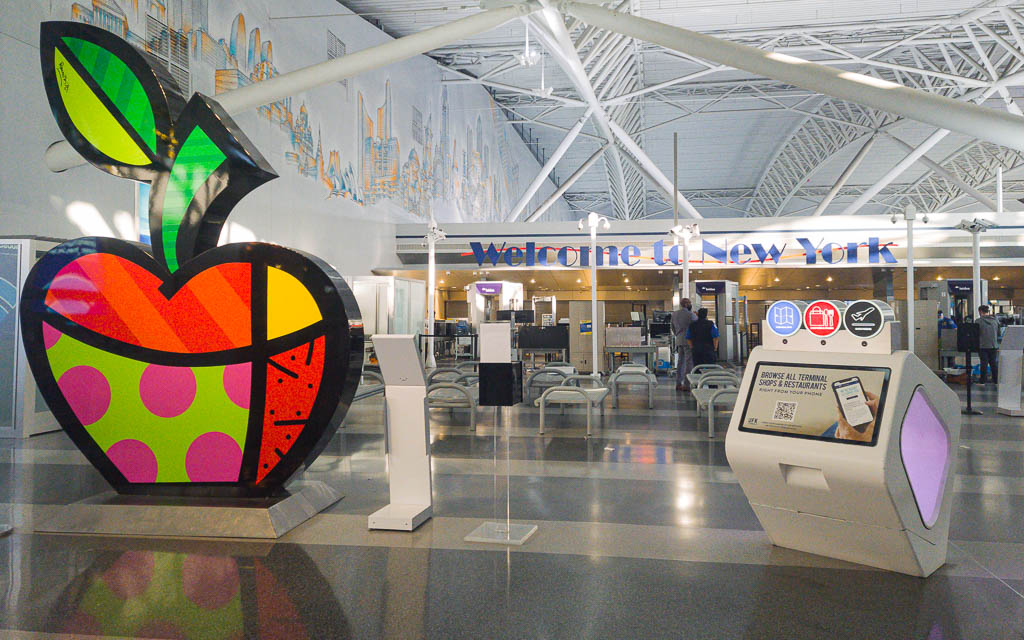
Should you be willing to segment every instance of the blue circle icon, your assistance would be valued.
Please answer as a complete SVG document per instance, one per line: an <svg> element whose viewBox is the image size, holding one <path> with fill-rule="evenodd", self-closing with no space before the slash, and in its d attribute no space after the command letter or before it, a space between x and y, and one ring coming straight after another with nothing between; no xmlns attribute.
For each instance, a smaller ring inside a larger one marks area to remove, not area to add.
<svg viewBox="0 0 1024 640"><path fill-rule="evenodd" d="M777 335L783 337L788 337L794 335L800 330L802 323L802 311L796 304L790 301L778 301L771 305L767 313L767 323L770 330Z"/></svg>

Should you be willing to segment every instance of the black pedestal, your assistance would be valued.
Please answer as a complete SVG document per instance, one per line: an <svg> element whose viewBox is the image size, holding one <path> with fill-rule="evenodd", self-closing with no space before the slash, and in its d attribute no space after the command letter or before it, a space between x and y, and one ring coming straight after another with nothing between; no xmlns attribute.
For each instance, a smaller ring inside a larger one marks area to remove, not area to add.
<svg viewBox="0 0 1024 640"><path fill-rule="evenodd" d="M509 363L479 363L479 386L480 390L479 401L479 406L512 406L523 402L523 364L521 360Z"/></svg>

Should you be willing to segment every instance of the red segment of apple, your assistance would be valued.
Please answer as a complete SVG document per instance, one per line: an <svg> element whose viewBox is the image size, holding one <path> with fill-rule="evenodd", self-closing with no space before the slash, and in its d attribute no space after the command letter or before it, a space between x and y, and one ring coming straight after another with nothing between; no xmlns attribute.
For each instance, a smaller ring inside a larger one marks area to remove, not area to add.
<svg viewBox="0 0 1024 640"><path fill-rule="evenodd" d="M325 360L325 338L319 337L310 342L272 357L267 361L267 376L262 437L258 469L257 482L261 481L289 451L305 427L317 396L323 376Z"/></svg>
<svg viewBox="0 0 1024 640"><path fill-rule="evenodd" d="M169 353L207 353L248 346L251 342L251 264L239 262L217 264L197 274L169 297L160 290L163 280L146 268L121 256L105 253L92 253L80 257L63 267L48 286L45 302L48 307L77 324L101 335L124 343Z"/></svg>

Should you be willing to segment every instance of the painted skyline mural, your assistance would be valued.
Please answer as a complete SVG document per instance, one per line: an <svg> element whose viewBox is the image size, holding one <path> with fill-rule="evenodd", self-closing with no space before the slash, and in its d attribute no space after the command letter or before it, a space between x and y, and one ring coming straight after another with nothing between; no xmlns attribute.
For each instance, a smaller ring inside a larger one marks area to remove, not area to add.
<svg viewBox="0 0 1024 640"><path fill-rule="evenodd" d="M341 198L365 207L390 203L423 220L435 209L455 210L459 219L466 221L500 220L520 191L519 165L510 148L510 128L493 102L489 102L489 119L481 112L464 128L454 125L447 87L441 87L439 104L428 95L421 98L428 104L414 104L408 121L396 121L391 77L381 74L378 81L359 78L356 104L343 99L336 115L317 111L301 100L295 110L292 98L259 107L258 114L284 134L287 144L278 157L292 172L320 185L326 199ZM105 28L158 58L184 90L218 94L279 75L270 30L247 19L242 11L220 24L211 24L209 0L78 0L71 5L71 19ZM338 117L354 125L354 145L337 134L323 134ZM325 31L324 61L346 47L333 28ZM282 176L290 170L279 166Z"/></svg>

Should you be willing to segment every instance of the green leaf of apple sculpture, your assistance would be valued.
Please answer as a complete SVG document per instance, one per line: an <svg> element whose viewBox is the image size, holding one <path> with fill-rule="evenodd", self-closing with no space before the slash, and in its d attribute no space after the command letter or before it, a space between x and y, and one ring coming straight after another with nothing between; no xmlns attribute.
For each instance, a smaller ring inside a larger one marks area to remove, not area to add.
<svg viewBox="0 0 1024 640"><path fill-rule="evenodd" d="M172 80L126 42L101 29L71 22L46 22L41 31L42 69L50 106L64 136L90 163L114 175L151 182L150 219L153 248L101 236L80 238L61 244L42 257L28 275L19 309L28 361L45 400L68 435L118 492L143 494L257 496L275 493L300 468L318 456L349 408L362 369L363 335L358 306L343 279L326 263L302 252L266 243L217 244L225 219L240 199L277 175L216 102L197 93L185 104Z"/></svg>

